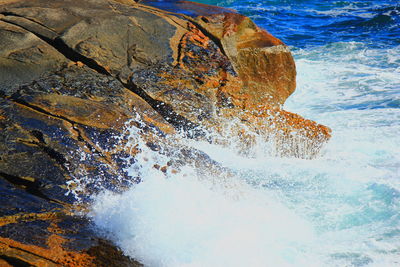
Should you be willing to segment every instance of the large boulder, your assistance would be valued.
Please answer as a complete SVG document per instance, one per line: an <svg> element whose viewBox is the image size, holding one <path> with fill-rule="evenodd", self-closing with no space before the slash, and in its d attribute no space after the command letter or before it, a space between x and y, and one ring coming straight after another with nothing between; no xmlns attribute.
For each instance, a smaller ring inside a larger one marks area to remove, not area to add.
<svg viewBox="0 0 400 267"><path fill-rule="evenodd" d="M186 1L163 1L143 0L139 2L171 12L178 13L192 23L191 31L198 35L194 37L194 43L212 43L218 47L217 52L229 59L225 71L223 79L224 83L220 84L219 90L236 105L248 109L269 105L281 105L295 91L296 75L295 64L288 47L265 30L258 27L248 18L229 9ZM182 51L186 56L191 57L187 52ZM229 83L239 83L235 87ZM183 44L186 45L185 38ZM189 69L194 69L191 65ZM230 67L233 71L228 71Z"/></svg>
<svg viewBox="0 0 400 267"><path fill-rule="evenodd" d="M90 196L106 188L118 192L140 181L141 177L128 174L128 166L136 161L142 148L176 159L162 165L154 164L154 168L164 173L178 172L183 165L190 164L201 172L208 172L217 177L232 175L203 153L178 142L182 136L227 144L231 136L236 136L240 147L244 153L256 145L255 139L259 137L275 142L275 154L311 158L329 138L330 129L280 108L295 87L295 65L289 50L282 42L258 27L249 19L231 10L183 1L85 0L2 0L0 4L0 195L2 206L0 213L0 265L64 266L135 266L140 264L125 255L93 229L85 214Z"/></svg>

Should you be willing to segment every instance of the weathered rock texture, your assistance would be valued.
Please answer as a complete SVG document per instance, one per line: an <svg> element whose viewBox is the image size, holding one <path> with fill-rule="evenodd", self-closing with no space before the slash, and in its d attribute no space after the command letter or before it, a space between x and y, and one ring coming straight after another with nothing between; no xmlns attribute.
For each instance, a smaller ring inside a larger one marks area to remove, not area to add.
<svg viewBox="0 0 400 267"><path fill-rule="evenodd" d="M312 157L329 137L329 128L280 109L282 104L295 89L295 65L289 50L282 42L258 27L249 19L230 10L182 1L84 0L0 0L0 197L2 205L0 212L0 265L35 266L135 266L140 264L123 254L112 244L98 235L85 217L76 215L76 210L84 210L85 206L77 206L72 190L84 201L92 194L103 188L119 191L141 177L129 177L124 169L129 162L121 159L134 158L138 150L126 145L127 140L123 138L124 128L127 123L136 128L149 148L160 153L178 153L178 160L165 166L153 166L165 172L167 168L177 171L185 161L215 173L224 173L223 169L201 152L173 144L173 135L181 130L190 138L207 138L206 132L213 131L221 141L228 136L236 135L246 148L251 145L256 134L268 139L274 138L278 154L299 157ZM223 123L230 120L237 121L227 129ZM84 187L79 189L77 181L85 181Z"/></svg>

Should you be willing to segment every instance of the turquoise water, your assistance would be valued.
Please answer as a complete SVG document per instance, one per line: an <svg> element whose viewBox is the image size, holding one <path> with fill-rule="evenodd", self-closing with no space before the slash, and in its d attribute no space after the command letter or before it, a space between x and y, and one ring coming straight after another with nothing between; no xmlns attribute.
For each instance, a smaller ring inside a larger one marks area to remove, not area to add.
<svg viewBox="0 0 400 267"><path fill-rule="evenodd" d="M139 173L143 178L142 183L121 194L103 193L96 198L92 214L94 222L129 255L133 256L149 266L391 266L400 266L400 19L400 7L398 1L206 1L212 4L231 7L252 18L291 47L296 61L298 74L296 91L285 104L285 109L332 127L333 137L316 159L312 160L273 157L261 149L247 158L237 154L235 148L224 148L211 144L185 140L181 141L205 152L237 175L237 179L227 181L219 177L201 177L191 165L178 174L169 174L168 178L150 167L155 163L164 164L169 159L143 147L141 154L130 170L133 177ZM136 138L131 144L136 144L141 141ZM269 147L260 142L259 147ZM215 187L215 179L221 186Z"/></svg>

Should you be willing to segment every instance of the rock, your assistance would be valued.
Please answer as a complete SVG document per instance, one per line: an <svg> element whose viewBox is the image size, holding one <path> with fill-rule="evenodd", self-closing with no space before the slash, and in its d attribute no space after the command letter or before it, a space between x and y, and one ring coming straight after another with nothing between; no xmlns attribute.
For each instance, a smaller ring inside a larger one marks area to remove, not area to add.
<svg viewBox="0 0 400 267"><path fill-rule="evenodd" d="M138 161L138 153L147 150L175 160L154 164L154 168L165 174L179 172L182 166L191 165L202 175L229 180L232 174L201 152L182 144L178 132L188 137L223 143L235 136L244 153L252 148L257 136L275 143L277 155L312 158L330 137L330 129L280 108L295 87L295 65L289 50L282 42L258 27L249 19L232 10L184 1L169 1L89 0L85 1L65 0L8 0L0 3L0 198L3 204L0 213L0 264L31 266L139 266L138 262L124 255L112 244L92 229L91 223L84 215L91 196L105 189L121 192L142 178L129 176L127 167Z"/></svg>
<svg viewBox="0 0 400 267"><path fill-rule="evenodd" d="M246 145L241 150L248 150L254 139L254 134L264 136L264 140L272 140L276 144L275 155L311 158L317 154L321 147L330 137L330 129L292 113L283 110L279 108L295 89L295 79L296 73L294 61L287 46L266 31L258 27L248 18L228 9L185 1L162 1L142 0L141 3L179 14L189 21L189 32L183 33L179 46L180 50L179 63L172 71L165 66L160 78L154 78L154 85L147 80L134 79L136 83L154 98L173 107L177 113L209 129L215 129L226 139L237 135ZM253 130L246 135L241 133L245 128ZM156 95L151 93L154 88L159 89ZM232 119L239 117L239 121L232 123ZM212 63L208 63L206 58L213 58ZM232 124L227 127L219 127L227 123Z"/></svg>
<svg viewBox="0 0 400 267"><path fill-rule="evenodd" d="M57 3L44 3L38 0L30 0L30 7L16 3L3 7L3 16L2 20L30 31L63 54L67 59L84 64L102 74L113 76L146 101L177 129L199 129L200 125L210 130L220 123L221 114L225 113L224 109L254 110L279 107L295 88L295 65L289 50L282 42L258 27L249 19L230 10L183 1L142 1L138 3L123 1L123 4L98 0L82 4L75 1L61 1L66 8L60 9ZM304 151L293 156L300 156L308 153ZM324 128L323 133L329 132ZM314 130L320 130L317 126Z"/></svg>
<svg viewBox="0 0 400 267"><path fill-rule="evenodd" d="M280 105L294 92L295 86L295 77L296 73L294 61L288 48L281 41L270 34L266 31L256 26L249 18L239 14L232 10L196 3L185 1L160 1L144 0L139 2L172 12L185 14L187 19L197 26L193 26L206 35L214 43L219 46L220 52L228 58L239 79L240 87L235 91L228 87L225 91L229 96L235 100L238 106L242 106L248 109L266 105Z"/></svg>
<svg viewBox="0 0 400 267"><path fill-rule="evenodd" d="M52 212L48 213L40 213L16 215L7 217L2 217L1 225L0 250L1 258L5 266L142 266L141 264L125 256L108 241L99 238L98 239L85 218L80 219L75 216L68 216L61 212ZM30 234L28 239L23 235ZM83 251L73 251L79 248Z"/></svg>
<svg viewBox="0 0 400 267"><path fill-rule="evenodd" d="M0 44L0 64L1 68L0 75L0 91L7 92L15 88L24 83L29 82L39 77L44 72L59 68L66 60L64 56L60 54L57 50L42 40L32 33L12 24L0 21L0 33L1 37ZM4 16L0 16L0 18L4 18Z"/></svg>
<svg viewBox="0 0 400 267"><path fill-rule="evenodd" d="M85 199L105 186L110 189L119 190L133 181L124 171L118 160L133 152L126 151L116 138L129 118L140 112L144 122L149 121L141 130L148 131L145 127L170 132L174 130L141 99L122 86L114 78L100 75L87 68L69 67L20 87L12 94L0 99L0 147L0 162L1 200L3 204L1 212L0 250L4 260L11 263L20 261L38 266L50 265L79 266L98 266L97 261L106 259L94 254L103 253L114 255L113 264L109 265L104 262L100 266L120 266L117 262L124 262L124 266L135 265L133 260L126 257L113 246L91 231L91 224L87 219L73 216L75 196L68 193L76 187L84 187L80 190L73 190L81 199Z"/></svg>

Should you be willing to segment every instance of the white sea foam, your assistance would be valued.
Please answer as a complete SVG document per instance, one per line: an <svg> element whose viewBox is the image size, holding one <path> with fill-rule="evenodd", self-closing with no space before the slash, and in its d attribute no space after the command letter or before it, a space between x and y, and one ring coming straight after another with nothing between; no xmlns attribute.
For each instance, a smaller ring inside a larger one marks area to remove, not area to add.
<svg viewBox="0 0 400 267"><path fill-rule="evenodd" d="M136 162L129 170L133 176L140 174L144 181L121 194L105 192L96 197L91 215L96 225L127 254L139 260L148 266L384 266L399 266L400 252L400 136L400 106L393 101L400 97L399 47L388 50L370 50L361 43L336 43L316 49L296 51L298 74L298 90L286 103L286 108L330 126L333 130L333 137L317 159L309 160L271 157L269 153L252 153L250 157L237 154L234 147L223 148L214 144L181 140L189 145L205 152L235 174L238 181L231 186L216 188L211 181L215 181L216 177L199 177L194 167L188 166L178 173L165 175L153 168L154 162L163 164L169 159L143 147ZM227 189L237 194L225 194Z"/></svg>
<svg viewBox="0 0 400 267"><path fill-rule="evenodd" d="M298 266L299 262L303 265L308 263L311 257L309 249L313 239L313 233L310 225L289 209L283 206L272 196L266 192L258 192L248 188L240 198L233 200L225 197L222 192L212 190L208 185L193 176L184 177L176 175L167 179L154 173L147 177L143 183L121 195L115 195L105 194L100 196L94 208L95 220L98 225L110 231L110 235L125 252L135 257L148 266L242 266L246 265L259 266ZM285 227L280 226L285 223Z"/></svg>

